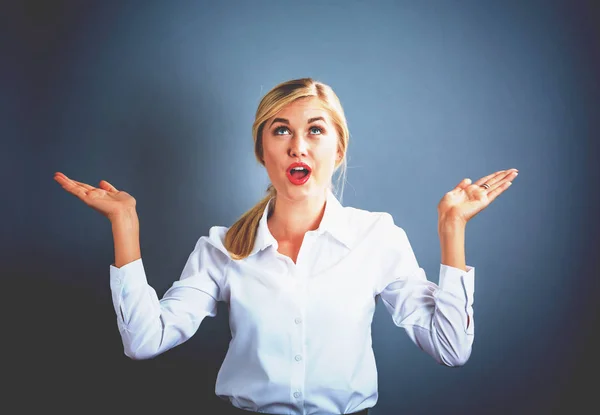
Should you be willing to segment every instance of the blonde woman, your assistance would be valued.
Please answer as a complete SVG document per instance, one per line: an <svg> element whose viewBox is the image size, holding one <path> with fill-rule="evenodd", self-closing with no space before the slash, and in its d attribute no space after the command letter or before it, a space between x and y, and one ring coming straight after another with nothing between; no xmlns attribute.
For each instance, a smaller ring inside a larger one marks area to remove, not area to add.
<svg viewBox="0 0 600 415"><path fill-rule="evenodd" d="M232 339L216 380L216 394L228 403L228 413L304 414L366 414L377 402L377 373L371 338L371 324L378 297L382 300L396 325L403 328L415 344L443 366L463 366L470 356L474 333L473 306L474 268L466 265L464 249L465 228L468 221L507 189L517 174L516 169L498 171L472 183L467 178L443 196L438 206L438 228L442 254L438 284L429 281L416 259L405 231L385 212L372 212L342 205L334 194L333 175L339 168L344 178L349 135L343 109L337 96L329 86L308 78L279 83L261 99L253 127L255 158L265 167L271 183L266 196L230 227L216 226L198 240L179 278L160 300L147 282L140 251L139 228L135 198L102 180L97 188L70 179L58 172L55 177L62 187L111 220L114 238L115 263L110 265L110 283L117 320L126 355L133 359L150 359L190 339L205 317L215 317L219 300L229 304Z"/></svg>

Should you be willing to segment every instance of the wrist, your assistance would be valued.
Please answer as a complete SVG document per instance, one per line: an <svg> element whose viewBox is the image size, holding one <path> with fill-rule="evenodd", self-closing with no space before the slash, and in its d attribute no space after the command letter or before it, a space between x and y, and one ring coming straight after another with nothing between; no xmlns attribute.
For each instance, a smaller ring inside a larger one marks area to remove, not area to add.
<svg viewBox="0 0 600 415"><path fill-rule="evenodd" d="M460 232L464 232L466 228L466 223L464 220L457 218L439 218L438 223L438 233L443 234Z"/></svg>
<svg viewBox="0 0 600 415"><path fill-rule="evenodd" d="M138 217L137 212L135 208L127 209L114 214L108 218L113 226L121 226L130 227L139 224L139 220Z"/></svg>

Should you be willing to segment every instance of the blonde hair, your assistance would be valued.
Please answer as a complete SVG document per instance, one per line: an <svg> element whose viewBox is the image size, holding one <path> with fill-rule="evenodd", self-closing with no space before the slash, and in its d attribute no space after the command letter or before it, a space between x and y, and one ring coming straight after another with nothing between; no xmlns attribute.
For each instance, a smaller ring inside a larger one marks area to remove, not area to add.
<svg viewBox="0 0 600 415"><path fill-rule="evenodd" d="M349 140L349 132L344 112L338 97L328 85L309 78L303 78L289 81L278 84L263 97L258 106L252 128L255 156L259 163L264 166L263 156L262 135L265 122L274 116L287 105L301 98L310 97L317 97L323 107L329 114L338 135L338 150L342 156L336 163L334 172L342 167L341 174L338 178L338 183L342 179L342 193L347 168L346 153ZM249 256L253 249L259 223L265 208L272 197L276 203L277 193L275 187L269 183L266 196L253 207L241 216L227 231L224 244L233 259L240 260ZM268 216L272 214L275 203L270 204ZM331 182L329 188L337 194Z"/></svg>

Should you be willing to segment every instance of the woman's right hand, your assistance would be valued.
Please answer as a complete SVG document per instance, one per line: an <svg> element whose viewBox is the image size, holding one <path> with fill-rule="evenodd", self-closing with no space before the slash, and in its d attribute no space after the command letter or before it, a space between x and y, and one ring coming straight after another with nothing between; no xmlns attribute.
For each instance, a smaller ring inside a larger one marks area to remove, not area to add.
<svg viewBox="0 0 600 415"><path fill-rule="evenodd" d="M66 191L77 197L86 204L106 217L111 221L123 214L128 212L135 211L136 201L131 195L124 191L119 191L107 181L101 180L98 188L70 179L60 172L56 172L54 178Z"/></svg>

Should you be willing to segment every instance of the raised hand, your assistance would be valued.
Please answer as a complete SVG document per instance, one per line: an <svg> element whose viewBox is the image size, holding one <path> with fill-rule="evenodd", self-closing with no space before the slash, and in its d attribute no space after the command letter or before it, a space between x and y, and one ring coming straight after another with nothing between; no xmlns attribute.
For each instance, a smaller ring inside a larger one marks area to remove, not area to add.
<svg viewBox="0 0 600 415"><path fill-rule="evenodd" d="M66 191L72 194L81 200L86 204L106 217L111 221L126 212L135 210L136 200L131 195L124 191L120 191L106 181L101 180L99 184L99 188L70 179L65 175L59 172L55 172L54 178Z"/></svg>
<svg viewBox="0 0 600 415"><path fill-rule="evenodd" d="M464 179L452 190L444 195L438 205L438 216L440 223L452 222L466 225L468 221L485 208L510 186L518 174L518 170L513 168L508 170L502 170L481 178L472 184L469 178Z"/></svg>

